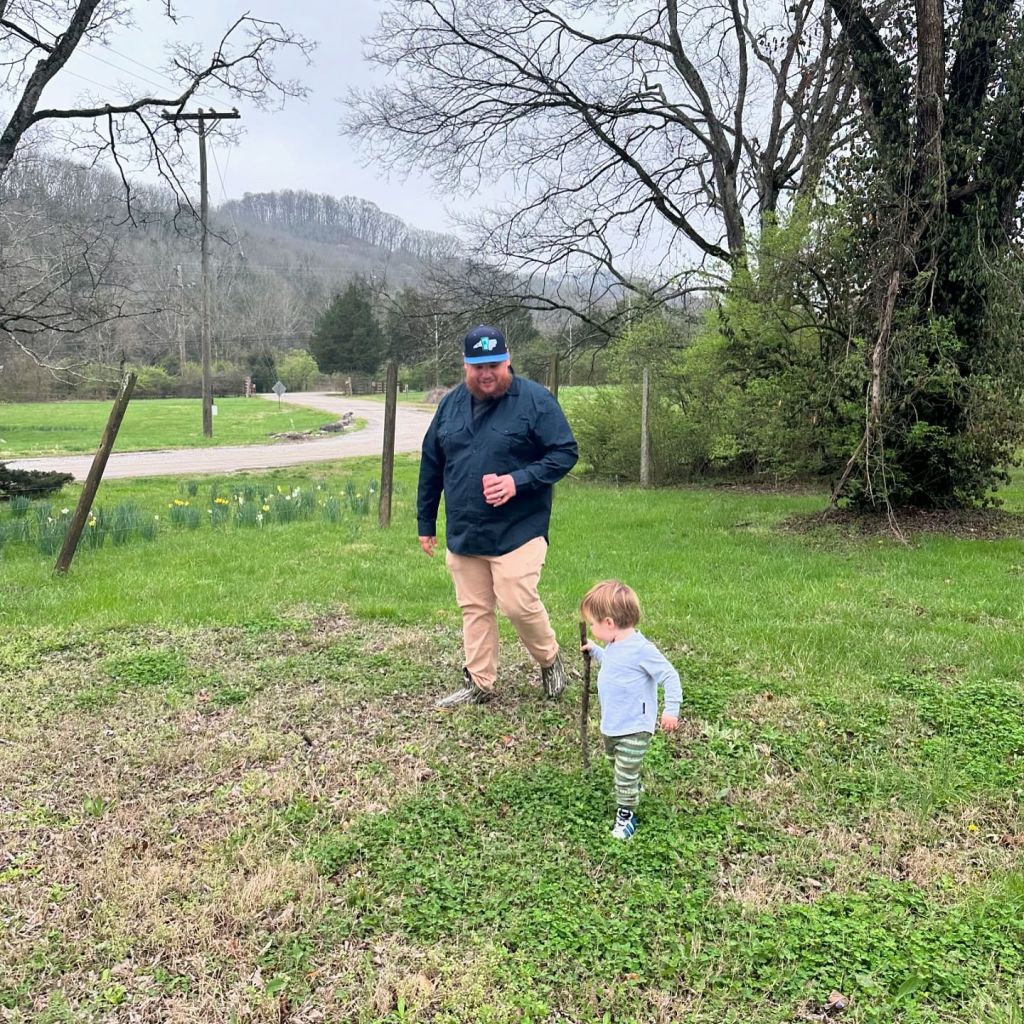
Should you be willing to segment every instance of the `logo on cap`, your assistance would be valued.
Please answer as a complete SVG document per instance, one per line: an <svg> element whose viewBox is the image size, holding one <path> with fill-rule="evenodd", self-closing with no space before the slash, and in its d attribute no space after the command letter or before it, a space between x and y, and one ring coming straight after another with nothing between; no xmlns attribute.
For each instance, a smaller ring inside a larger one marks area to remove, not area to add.
<svg viewBox="0 0 1024 1024"><path fill-rule="evenodd" d="M473 350L480 349L486 352L495 349L498 343L497 340L487 337L483 337L473 346Z"/></svg>

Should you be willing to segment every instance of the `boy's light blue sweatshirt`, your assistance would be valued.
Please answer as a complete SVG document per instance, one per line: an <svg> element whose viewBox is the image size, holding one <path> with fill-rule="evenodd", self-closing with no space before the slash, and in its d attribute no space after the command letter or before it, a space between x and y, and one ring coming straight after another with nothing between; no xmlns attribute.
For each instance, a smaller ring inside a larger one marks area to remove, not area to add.
<svg viewBox="0 0 1024 1024"><path fill-rule="evenodd" d="M602 648L591 640L590 652L599 666L598 691L601 707L601 733L606 736L621 736L639 732L654 732L657 718L659 684L664 688L664 713L677 717L682 697L681 683L677 671L652 642L646 639L638 630L630 636Z"/></svg>

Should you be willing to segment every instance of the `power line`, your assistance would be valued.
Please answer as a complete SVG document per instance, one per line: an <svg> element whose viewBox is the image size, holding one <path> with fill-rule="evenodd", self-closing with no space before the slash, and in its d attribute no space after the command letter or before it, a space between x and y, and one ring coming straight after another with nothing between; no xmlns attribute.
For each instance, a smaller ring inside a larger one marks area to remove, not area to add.
<svg viewBox="0 0 1024 1024"><path fill-rule="evenodd" d="M242 259L246 259L244 249L235 218L233 208L229 207L229 214L234 232L239 253ZM223 178L216 153L216 149L211 145L210 150L218 177L220 181L222 196L226 203L228 199Z"/></svg>
<svg viewBox="0 0 1024 1024"><path fill-rule="evenodd" d="M103 42L96 42L89 44L99 46L118 57L131 63L156 76L177 90L182 86L165 73L126 54ZM230 107L232 102L205 90L202 95L208 97L220 105ZM102 61L127 74L134 74L129 70L118 66L107 61ZM98 60L104 60L90 53L86 47L84 51ZM148 84L158 85L149 80Z"/></svg>
<svg viewBox="0 0 1024 1024"><path fill-rule="evenodd" d="M107 92L114 87L107 83L102 83L79 73L65 68L62 73L68 76L74 77ZM226 102L220 101L219 105L226 106L231 106L231 104ZM143 79L148 84L155 85L156 83ZM95 59L100 59L91 54L87 54ZM110 63L103 60L102 63ZM125 69L117 69L122 71ZM132 74L126 71L127 74ZM109 65L115 67L115 65Z"/></svg>
<svg viewBox="0 0 1024 1024"><path fill-rule="evenodd" d="M81 52L87 57L132 77L133 80L140 81L152 86L156 89L163 91L167 86L168 79L163 83L159 83L105 59L90 51L86 48L82 48Z"/></svg>

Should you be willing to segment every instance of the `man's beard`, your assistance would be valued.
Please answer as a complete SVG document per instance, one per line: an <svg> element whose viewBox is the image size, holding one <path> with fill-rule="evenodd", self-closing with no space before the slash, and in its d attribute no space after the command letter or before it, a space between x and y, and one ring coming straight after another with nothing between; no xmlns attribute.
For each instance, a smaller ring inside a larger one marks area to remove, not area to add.
<svg viewBox="0 0 1024 1024"><path fill-rule="evenodd" d="M504 396L512 382L512 374L506 369L504 376L497 379L495 389L489 393L482 391L476 383L470 376L469 372L465 371L465 380L467 388L473 396L479 400L495 400Z"/></svg>

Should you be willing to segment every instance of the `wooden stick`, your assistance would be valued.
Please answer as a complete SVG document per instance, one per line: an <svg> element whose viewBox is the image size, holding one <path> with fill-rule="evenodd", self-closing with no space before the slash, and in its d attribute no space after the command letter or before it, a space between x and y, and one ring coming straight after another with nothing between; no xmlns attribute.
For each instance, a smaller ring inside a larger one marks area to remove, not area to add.
<svg viewBox="0 0 1024 1024"><path fill-rule="evenodd" d="M586 773L590 771L589 749L587 732L588 728L591 670L591 656L589 651L582 651L584 667L580 727L580 733L583 769ZM585 621L579 622L581 645L587 642L587 630Z"/></svg>

